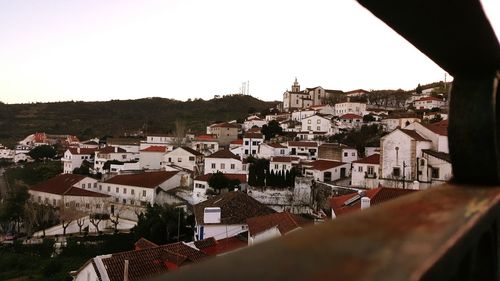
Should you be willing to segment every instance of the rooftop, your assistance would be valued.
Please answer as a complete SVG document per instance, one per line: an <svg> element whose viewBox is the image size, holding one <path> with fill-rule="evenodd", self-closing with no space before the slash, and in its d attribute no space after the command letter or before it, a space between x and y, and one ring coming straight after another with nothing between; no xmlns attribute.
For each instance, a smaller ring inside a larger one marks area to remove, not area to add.
<svg viewBox="0 0 500 281"><path fill-rule="evenodd" d="M130 186L134 186L148 188L155 188L161 184L168 180L174 176L177 175L178 171L160 171L156 172L145 172L134 174L130 174L118 175L111 178L103 182L105 183L116 184Z"/></svg>

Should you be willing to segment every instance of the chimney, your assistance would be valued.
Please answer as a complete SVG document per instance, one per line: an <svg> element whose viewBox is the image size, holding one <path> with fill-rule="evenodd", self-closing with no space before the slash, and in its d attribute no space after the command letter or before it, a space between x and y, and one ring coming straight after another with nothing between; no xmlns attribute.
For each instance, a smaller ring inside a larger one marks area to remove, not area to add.
<svg viewBox="0 0 500 281"><path fill-rule="evenodd" d="M79 155L80 151L80 147L77 147L77 152Z"/></svg>
<svg viewBox="0 0 500 281"><path fill-rule="evenodd" d="M365 209L370 207L370 200L371 202L370 198L365 196L366 197L362 197L361 200L361 209Z"/></svg>
<svg viewBox="0 0 500 281"><path fill-rule="evenodd" d="M129 260L124 260L124 268L123 281L129 281L128 275L129 267Z"/></svg>
<svg viewBox="0 0 500 281"><path fill-rule="evenodd" d="M208 207L204 208L204 223L221 223L221 208L219 207Z"/></svg>
<svg viewBox="0 0 500 281"><path fill-rule="evenodd" d="M114 148L114 152L117 153L118 151L118 147L115 146Z"/></svg>

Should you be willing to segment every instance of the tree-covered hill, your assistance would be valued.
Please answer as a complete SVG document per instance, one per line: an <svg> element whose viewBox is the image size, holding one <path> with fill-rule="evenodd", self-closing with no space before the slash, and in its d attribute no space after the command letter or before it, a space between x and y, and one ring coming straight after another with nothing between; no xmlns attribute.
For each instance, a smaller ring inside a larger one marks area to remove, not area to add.
<svg viewBox="0 0 500 281"><path fill-rule="evenodd" d="M231 120L245 117L250 112L259 112L274 106L277 102L265 102L250 96L238 95L232 95L206 101L201 99L190 100L185 102L171 99L157 98L149 98L134 100L115 100L103 102L66 102L19 104L0 104L0 143L8 145L34 132L44 132L52 134L72 134L77 136L81 139L106 135L121 135L139 130L143 130L148 133L166 133L174 129L175 120L182 120L189 129L202 130L212 122L220 120Z"/></svg>

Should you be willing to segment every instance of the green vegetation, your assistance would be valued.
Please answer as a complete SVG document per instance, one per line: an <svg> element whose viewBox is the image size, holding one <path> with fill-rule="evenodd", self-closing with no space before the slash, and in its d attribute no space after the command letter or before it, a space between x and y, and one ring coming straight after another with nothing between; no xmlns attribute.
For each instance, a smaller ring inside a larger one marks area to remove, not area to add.
<svg viewBox="0 0 500 281"><path fill-rule="evenodd" d="M270 172L270 164L269 160L261 158L256 158L249 156L246 161L250 164L249 168L248 183L251 186L266 186L282 188L294 186L295 178L300 173L294 168L292 168L291 171L283 172L284 171L274 172Z"/></svg>
<svg viewBox="0 0 500 281"><path fill-rule="evenodd" d="M157 244L165 244L180 241L192 241L193 236L194 218L193 216L187 217L183 209L167 205L160 206L160 205L155 204L153 205L148 205L145 213L141 213L138 217L138 223L134 229L135 237L137 240L142 237L147 239Z"/></svg>
<svg viewBox="0 0 500 281"><path fill-rule="evenodd" d="M340 143L345 144L351 147L356 148L360 157L364 157L364 148L368 146L380 146L380 138L385 134L380 126L375 124L373 125L364 125L359 129L354 129L348 132L335 135L329 138L329 142L336 142Z"/></svg>
<svg viewBox="0 0 500 281"><path fill-rule="evenodd" d="M283 131L283 130L279 124L276 120L272 120L267 124L263 125L261 131L263 135L264 135L266 140L269 140L273 138L277 135L281 135Z"/></svg>
<svg viewBox="0 0 500 281"><path fill-rule="evenodd" d="M216 172L218 173L213 174L208 181L209 186L213 188L214 190L218 191L219 195L222 189L234 188L238 188L241 182L237 179L232 180L228 178L221 172Z"/></svg>
<svg viewBox="0 0 500 281"><path fill-rule="evenodd" d="M69 272L80 268L87 260L96 256L124 251L133 250L133 246L135 239L134 234L117 234L110 236L105 236L69 237L67 241L67 245L58 256L52 257L54 250L53 246L55 241L52 239L45 239L43 244L35 245L23 245L17 242L12 245L6 245L0 246L0 280L6 280L17 278L16 280L34 280L32 281L52 280L56 281L71 280Z"/></svg>
<svg viewBox="0 0 500 281"><path fill-rule="evenodd" d="M49 179L63 172L61 161L48 161L46 162L38 162L26 163L22 165L12 167L7 169L4 175L9 184L9 185L13 186L14 184L30 186L44 181Z"/></svg>
<svg viewBox="0 0 500 281"><path fill-rule="evenodd" d="M142 130L147 133L172 132L175 128L174 124L175 120L182 120L189 129L202 130L210 123L217 120L230 120L244 117L248 111L262 111L275 105L275 102L265 102L249 96L239 95L234 95L206 101L201 99L183 102L171 99L157 98L150 98L135 100L115 100L104 102L67 102L20 104L0 104L0 144L10 145L30 134L37 132L43 132L55 134L72 134L82 139L93 137L101 137L107 134L117 136Z"/></svg>
<svg viewBox="0 0 500 281"><path fill-rule="evenodd" d="M33 148L28 154L29 156L35 160L38 161L45 159L51 159L55 157L57 153L56 149L52 146L48 145L43 145Z"/></svg>

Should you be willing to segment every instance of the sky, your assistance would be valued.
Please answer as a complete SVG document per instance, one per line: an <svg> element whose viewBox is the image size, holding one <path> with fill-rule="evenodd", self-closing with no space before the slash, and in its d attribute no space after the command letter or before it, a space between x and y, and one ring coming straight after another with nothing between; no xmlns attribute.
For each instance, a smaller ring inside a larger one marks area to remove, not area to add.
<svg viewBox="0 0 500 281"><path fill-rule="evenodd" d="M283 91L290 89L296 76L302 88L316 86L347 91L357 89L412 89L421 84L444 80L445 72L419 51L353 0L251 0L162 0L0 0L0 101L6 103L19 103L65 101L99 101L115 99L135 99L149 97L161 97L182 100L198 98L209 99L217 95L239 93L243 82L249 81L249 94L263 100L282 100ZM500 0L483 0L483 5L497 34L500 29Z"/></svg>

